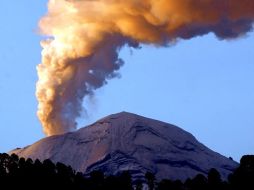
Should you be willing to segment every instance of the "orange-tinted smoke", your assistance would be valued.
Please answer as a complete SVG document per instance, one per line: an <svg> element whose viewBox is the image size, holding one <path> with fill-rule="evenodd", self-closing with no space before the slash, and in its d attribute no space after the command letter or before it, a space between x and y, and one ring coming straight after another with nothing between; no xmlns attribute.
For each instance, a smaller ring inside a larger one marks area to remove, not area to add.
<svg viewBox="0 0 254 190"><path fill-rule="evenodd" d="M152 44L158 46L162 46L167 45L181 39L187 39L212 32L221 39L227 39L241 36L252 30L254 18L254 0L49 0L48 7L48 14L41 19L39 24L41 32L49 38L41 42L43 48L42 55L42 63L37 67L39 79L36 94L39 102L38 109L38 116L43 126L43 129L46 135L52 135L64 133L75 129L77 125L75 121L82 111L82 101L84 97L92 95L95 90L107 83L108 79L115 77L123 62L118 56L119 50L126 44L133 47L137 47L141 44Z"/></svg>

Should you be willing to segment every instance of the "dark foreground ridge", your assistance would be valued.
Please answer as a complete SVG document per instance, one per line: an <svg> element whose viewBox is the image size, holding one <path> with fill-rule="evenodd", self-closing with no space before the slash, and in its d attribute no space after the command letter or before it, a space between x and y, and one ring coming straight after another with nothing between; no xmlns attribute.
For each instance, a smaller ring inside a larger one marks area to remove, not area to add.
<svg viewBox="0 0 254 190"><path fill-rule="evenodd" d="M74 132L61 135L44 138L30 146L12 151L8 154L16 153L19 157L30 158L34 160L38 159L41 161L48 159L55 163L60 162L70 166L77 171L84 173L89 173L95 170L103 171L107 175L117 175L122 172L128 170L131 175L133 180L145 180L145 174L148 172L153 173L158 180L165 178L169 178L175 180L179 179L184 181L188 178L192 178L199 173L207 175L210 169L213 168L220 172L222 179L226 179L233 170L238 167L238 163L210 149L197 140L193 135L176 126L156 120L125 112L114 114L99 120L93 124Z"/></svg>
<svg viewBox="0 0 254 190"><path fill-rule="evenodd" d="M0 189L7 187L10 189L32 189L42 188L49 189L53 188L60 189L95 190L141 190L146 186L150 190L254 190L254 155L249 155L243 156L240 162L240 166L231 174L228 177L227 181L222 180L219 172L215 169L211 169L206 176L199 174L192 179L188 179L184 182L178 180L164 179L158 182L153 174L148 172L145 176L146 180L145 182L137 181L134 184L128 171L124 171L118 175L105 176L101 171L93 171L86 177L81 173L77 173L69 166L59 163L54 164L52 161L48 160L43 161L21 158L14 154L11 155L5 154L0 154Z"/></svg>

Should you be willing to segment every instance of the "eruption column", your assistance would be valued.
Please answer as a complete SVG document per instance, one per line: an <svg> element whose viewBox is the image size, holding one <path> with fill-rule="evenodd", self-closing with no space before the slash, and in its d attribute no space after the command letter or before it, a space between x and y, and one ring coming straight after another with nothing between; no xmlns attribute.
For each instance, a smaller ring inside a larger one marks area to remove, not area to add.
<svg viewBox="0 0 254 190"><path fill-rule="evenodd" d="M79 117L82 110L82 101L85 96L91 96L95 90L106 84L109 79L115 77L123 62L118 56L118 52L124 45L128 45L132 47L139 47L139 44L150 44L158 46L165 46L180 39L189 39L193 37L207 34L211 32L221 39L226 39L235 38L243 35L252 30L254 18L254 0L154 0L53 0L49 0L48 7L48 13L40 21L39 26L42 34L48 36L48 39L42 41L41 44L43 48L42 55L42 62L37 67L39 79L37 83L36 95L39 103L38 108L38 116L41 122L46 135L52 135L64 133L76 129L76 118Z"/></svg>

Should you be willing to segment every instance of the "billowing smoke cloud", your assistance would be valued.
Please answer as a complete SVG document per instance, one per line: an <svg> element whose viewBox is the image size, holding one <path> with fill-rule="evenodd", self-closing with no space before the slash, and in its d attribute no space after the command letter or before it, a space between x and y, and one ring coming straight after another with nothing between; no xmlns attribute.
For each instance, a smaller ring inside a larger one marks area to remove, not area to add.
<svg viewBox="0 0 254 190"><path fill-rule="evenodd" d="M118 52L125 44L135 48L142 44L152 44L158 46L164 46L181 39L188 39L199 35L203 35L211 32L221 39L235 38L243 35L252 30L254 18L254 0L49 0L48 7L48 14L40 20L39 26L42 33L49 38L41 42L43 48L42 55L42 62L38 67L38 72L39 80L37 84L37 90L36 94L39 102L38 111L38 116L43 126L44 131L46 135L51 135L64 133L75 129L76 125L75 119L79 117L82 110L82 101L84 97L92 95L94 91L107 83L108 79L115 77L123 62L118 56Z"/></svg>

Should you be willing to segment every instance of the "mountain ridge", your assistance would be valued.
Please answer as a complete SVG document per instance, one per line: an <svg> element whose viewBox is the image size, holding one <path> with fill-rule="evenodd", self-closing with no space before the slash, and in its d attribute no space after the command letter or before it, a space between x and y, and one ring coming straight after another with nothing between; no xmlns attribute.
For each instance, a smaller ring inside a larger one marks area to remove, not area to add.
<svg viewBox="0 0 254 190"><path fill-rule="evenodd" d="M214 168L218 170L224 179L237 167L237 163L211 150L201 143L190 133L176 126L163 122L126 112L121 112L116 114L112 114L103 118L88 126L80 129L74 132L70 132L62 135L53 136L42 139L33 144L22 149L13 150L9 153L15 153L21 157L44 160L45 159L50 159L55 162L62 162L73 167L76 170L86 173L95 170L101 170L108 174L116 174L126 170L130 171L133 178L143 178L147 171L154 173L157 179L167 178L184 180L189 177L192 177L199 173L206 174L210 168Z"/></svg>

